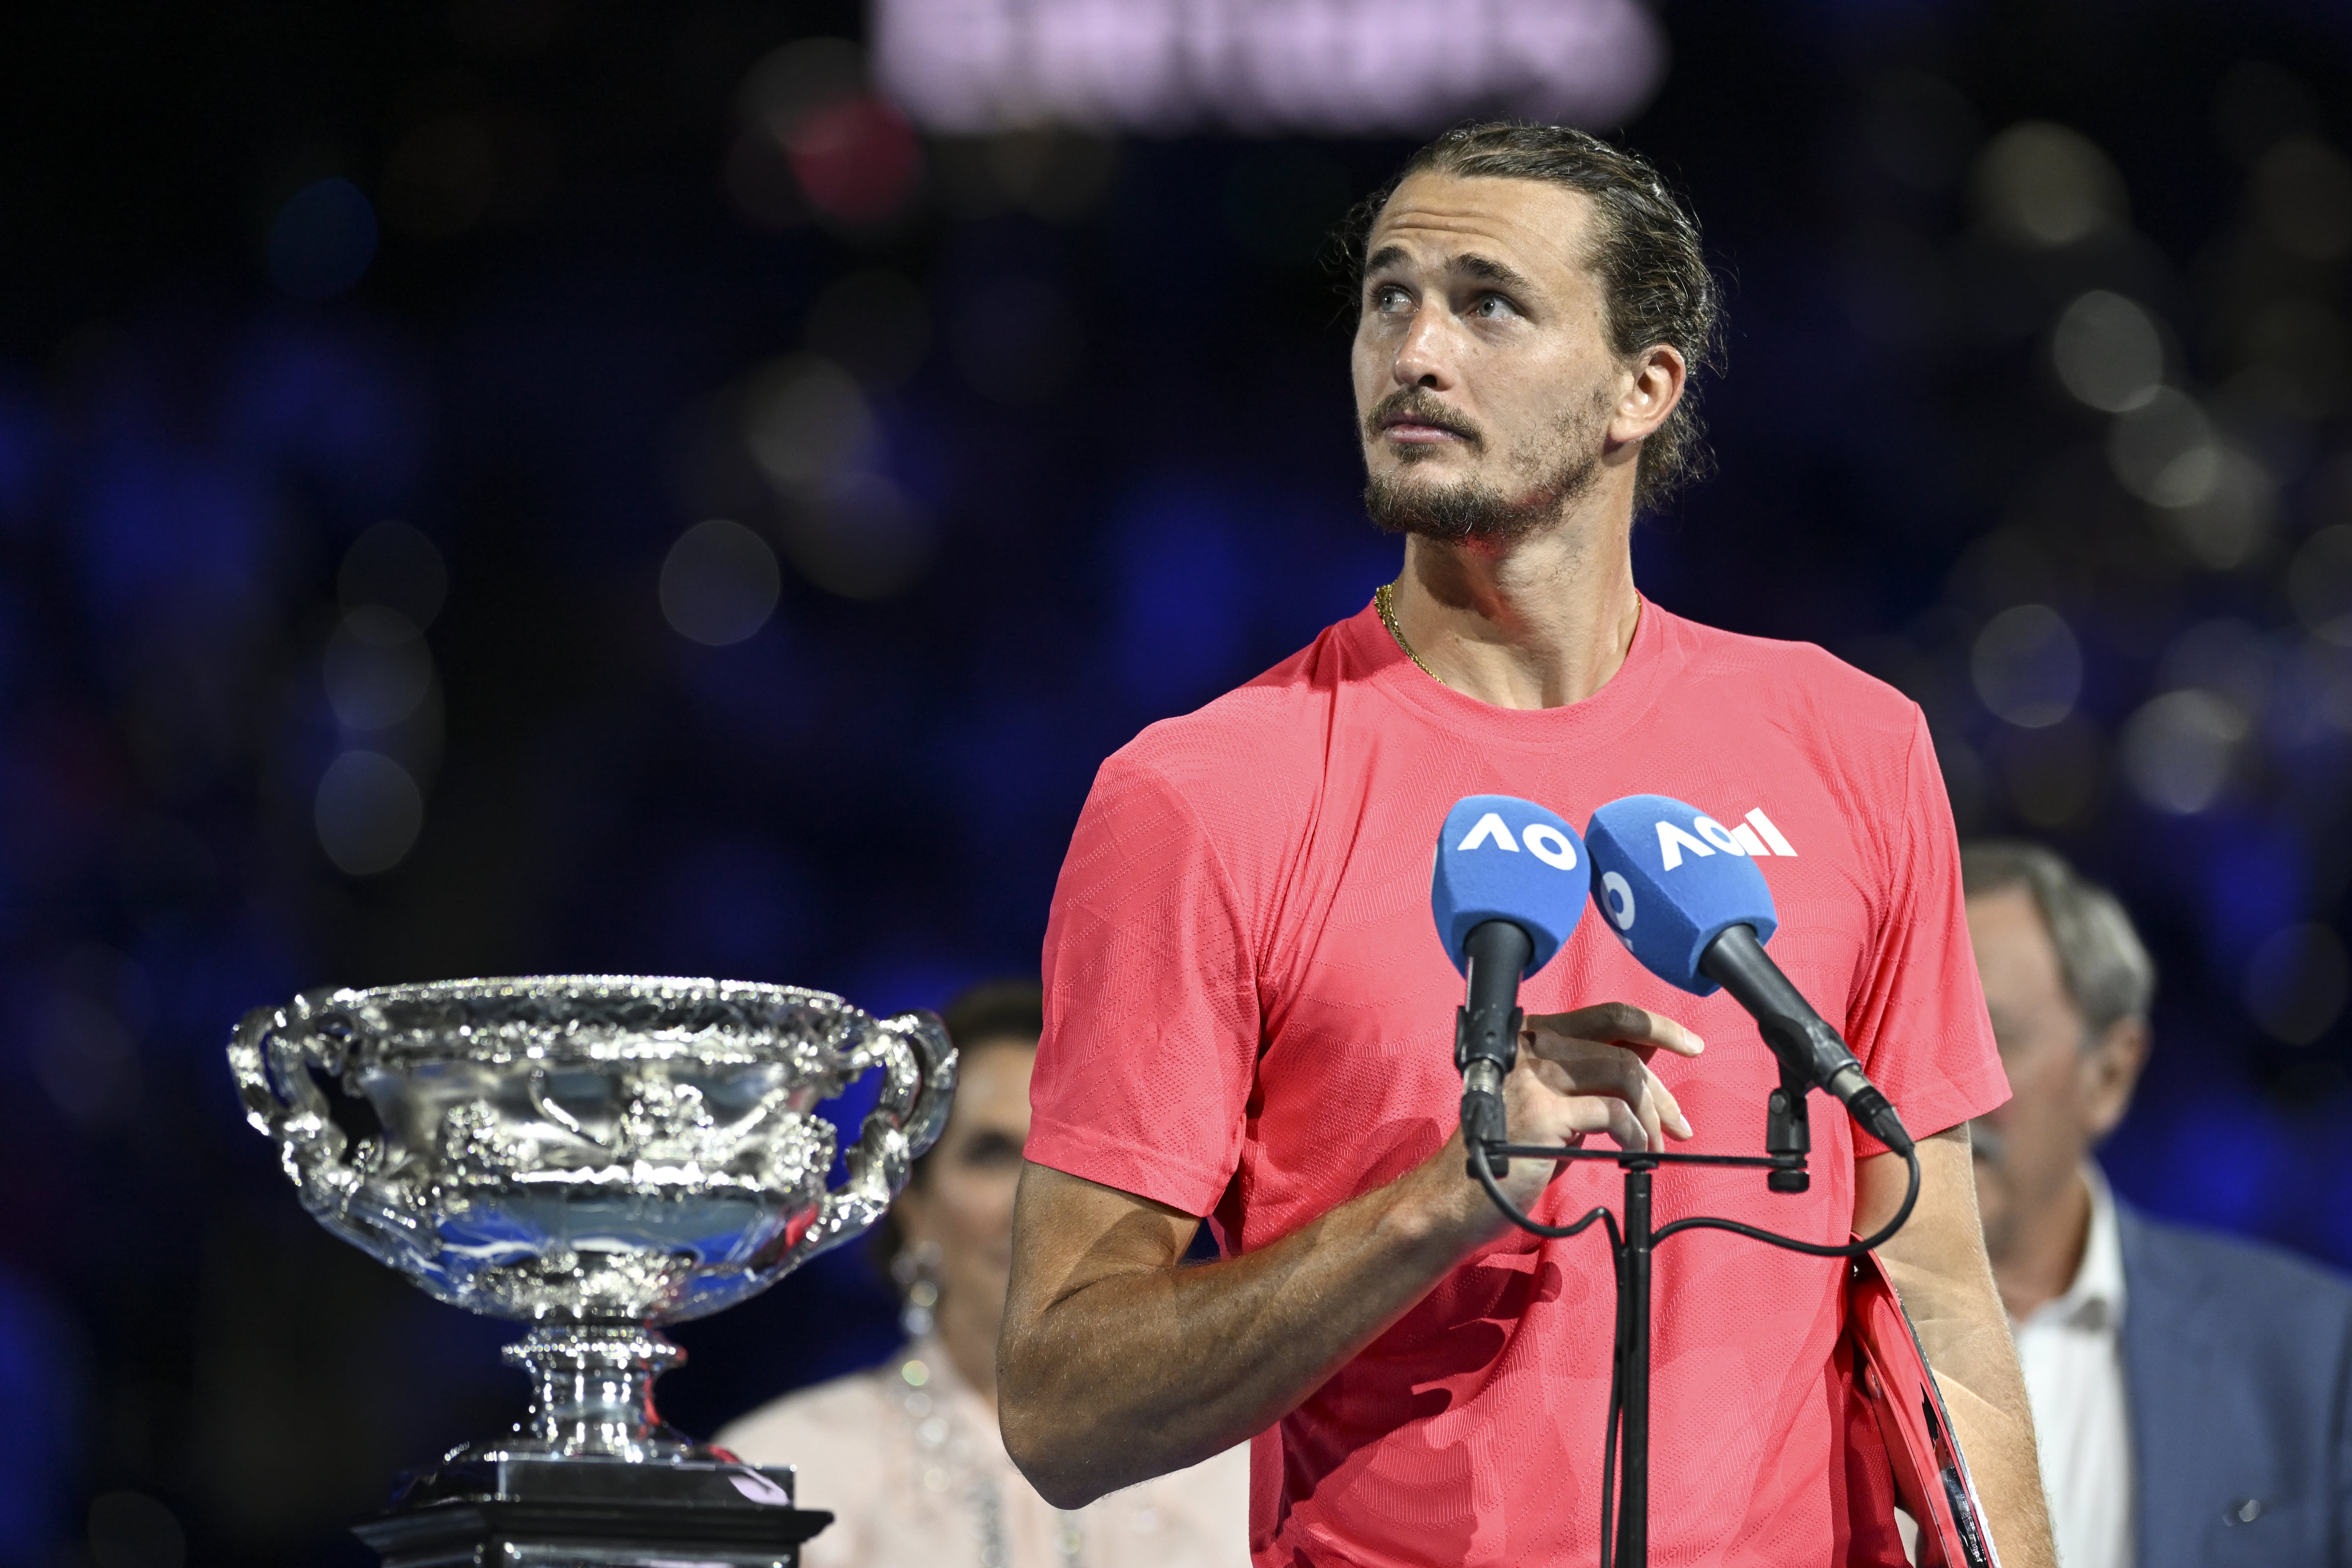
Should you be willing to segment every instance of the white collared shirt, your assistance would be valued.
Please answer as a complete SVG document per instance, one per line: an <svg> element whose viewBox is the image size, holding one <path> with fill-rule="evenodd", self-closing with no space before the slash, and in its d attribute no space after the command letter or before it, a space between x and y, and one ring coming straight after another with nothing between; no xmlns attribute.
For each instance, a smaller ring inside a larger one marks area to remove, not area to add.
<svg viewBox="0 0 2352 1568"><path fill-rule="evenodd" d="M2091 1195L2091 1217L2082 1262L2068 1291L2011 1325L2033 1416L2042 1475L2049 1501L2061 1568L2130 1568L2136 1559L2133 1522L2134 1477L2121 1336L2126 1293L2113 1193L2095 1164L2085 1162L2083 1176Z"/></svg>

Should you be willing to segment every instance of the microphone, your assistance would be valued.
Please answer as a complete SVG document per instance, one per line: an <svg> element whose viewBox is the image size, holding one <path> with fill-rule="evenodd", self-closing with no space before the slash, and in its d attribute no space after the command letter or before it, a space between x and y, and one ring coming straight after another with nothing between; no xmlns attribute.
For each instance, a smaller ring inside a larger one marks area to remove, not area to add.
<svg viewBox="0 0 2352 1568"><path fill-rule="evenodd" d="M1816 1085L1844 1104L1856 1121L1892 1150L1907 1154L1915 1145L1885 1096L1870 1082L1843 1039L1820 1016L1764 950L1778 925L1769 888L1738 833L1684 803L1656 795L1621 798L1597 810L1587 827L1592 896L1615 935L1643 967L1678 988L1704 996L1724 988L1756 1019L1762 1037L1778 1058L1793 1094Z"/></svg>
<svg viewBox="0 0 2352 1568"><path fill-rule="evenodd" d="M1523 1014L1517 1003L1518 984L1549 963L1581 920L1589 881L1583 839L1562 817L1535 803L1503 795L1475 795L1463 798L1447 814L1437 842L1432 884L1432 912L1447 953L1466 981L1466 1004L1458 1010L1454 1061L1464 1079L1461 1123L1466 1145L1507 1142L1501 1086L1514 1065ZM1507 1162L1496 1158L1489 1166L1497 1176L1507 1172Z"/></svg>

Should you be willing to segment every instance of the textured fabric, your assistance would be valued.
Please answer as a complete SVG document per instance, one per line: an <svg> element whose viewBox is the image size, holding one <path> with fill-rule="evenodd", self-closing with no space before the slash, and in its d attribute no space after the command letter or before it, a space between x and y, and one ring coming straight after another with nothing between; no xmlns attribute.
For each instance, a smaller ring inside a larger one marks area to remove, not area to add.
<svg viewBox="0 0 2352 1568"><path fill-rule="evenodd" d="M2137 1568L2352 1568L2352 1281L2273 1247L2159 1222L2117 1203L2117 1225L2129 1304L2122 1338L2135 1461Z"/></svg>
<svg viewBox="0 0 2352 1568"><path fill-rule="evenodd" d="M2086 1164L2083 1177L2091 1194L2091 1215L2083 1258L2068 1290L2012 1326L2035 1426L2036 1444L2061 1568L2129 1568L2133 1563L2132 1479L2128 1415L2121 1349L2126 1289L2114 1199L2097 1167Z"/></svg>
<svg viewBox="0 0 2352 1568"><path fill-rule="evenodd" d="M1031 1160L1211 1218L1229 1252L1256 1248L1426 1160L1454 1131L1459 1090L1450 1044L1463 984L1433 932L1428 889L1435 830L1454 801L1474 792L1522 795L1580 822L1613 797L1661 792L1755 828L1781 921L1771 952L1847 1039L1918 1136L1953 1126L2007 1098L1966 937L1952 826L1925 725L1912 703L1814 647L1720 634L1646 605L1620 672L1588 701L1547 710L1501 710L1453 692L1410 664L1368 607L1279 667L1193 714L1153 726L1102 766L1058 882L1045 947L1046 1030L1033 1086ZM1503 1240L1459 1268L1255 1446L1251 1541L1261 1564L1528 1564L1593 1561L1612 1323L1612 1274L1599 1229L1570 1241ZM1703 1231L1672 1238L1656 1258L1653 1542L1660 1564L1826 1562L1843 1528L1835 1485L1847 1411L1830 1362L1840 1327L1839 1266ZM1759 1154L1775 1063L1733 1002L1675 993L1638 968L1594 916L1521 994L1530 1013L1619 998L1684 1019L1710 1042L1700 1061L1657 1060L1696 1129L1693 1150ZM1824 1242L1849 1235L1857 1135L1832 1105L1815 1098L1811 1194L1769 1194L1759 1173L1669 1169L1657 1178L1656 1218L1723 1214ZM1536 1211L1554 1221L1620 1196L1614 1169L1580 1163L1555 1183Z"/></svg>
<svg viewBox="0 0 2352 1568"><path fill-rule="evenodd" d="M836 1520L801 1550L802 1568L1245 1568L1248 1459L1238 1447L1198 1466L1111 1494L1074 1513L1055 1510L1028 1486L1004 1451L993 1409L954 1373L938 1342L926 1340L880 1367L784 1396L730 1425L714 1441L752 1464L795 1466L798 1505L834 1511ZM907 1380L909 1362L919 1368L920 1386ZM1002 1556L988 1560L991 1533Z"/></svg>

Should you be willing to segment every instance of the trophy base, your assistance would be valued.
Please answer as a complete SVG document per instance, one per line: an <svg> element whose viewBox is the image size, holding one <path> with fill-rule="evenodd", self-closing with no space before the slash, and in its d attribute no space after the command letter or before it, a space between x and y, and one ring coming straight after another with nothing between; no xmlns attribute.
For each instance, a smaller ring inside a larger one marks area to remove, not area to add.
<svg viewBox="0 0 2352 1568"><path fill-rule="evenodd" d="M793 1507L791 1472L722 1462L632 1463L614 1459L511 1458L453 1461L407 1479L389 1511L354 1526L354 1531L390 1568L797 1568L799 1545L832 1522L831 1513Z"/></svg>

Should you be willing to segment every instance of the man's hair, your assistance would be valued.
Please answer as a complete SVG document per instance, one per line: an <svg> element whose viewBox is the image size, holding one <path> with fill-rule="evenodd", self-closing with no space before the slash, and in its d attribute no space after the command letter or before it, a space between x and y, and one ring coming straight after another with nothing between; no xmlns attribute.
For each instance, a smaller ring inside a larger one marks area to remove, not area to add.
<svg viewBox="0 0 2352 1568"><path fill-rule="evenodd" d="M1389 184L1356 205L1341 237L1359 312L1368 235L1399 184L1415 174L1549 181L1583 192L1593 203L1592 247L1585 261L1603 284L1605 333L1612 352L1625 359L1662 342L1680 352L1687 374L1681 401L1666 421L1643 442L1637 467L1635 504L1647 510L1662 505L1678 488L1712 471L1697 405L1698 376L1720 368L1720 287L1706 263L1697 220L1648 160L1586 132L1568 127L1491 121L1456 127L1414 153Z"/></svg>
<svg viewBox="0 0 2352 1568"><path fill-rule="evenodd" d="M958 994L942 1009L942 1020L950 1037L961 1050L987 1040L1014 1038L1034 1043L1044 1032L1042 987L1036 982L1018 979L998 979L973 985Z"/></svg>
<svg viewBox="0 0 2352 1568"><path fill-rule="evenodd" d="M2066 989L2084 1020L2086 1047L2119 1020L2147 1020L2158 978L2152 961L2123 905L2109 890L2085 879L2069 862L2044 846L2021 840L1990 839L1969 844L1960 850L1964 893L1970 898L2021 887L2029 889L2051 937Z"/></svg>

